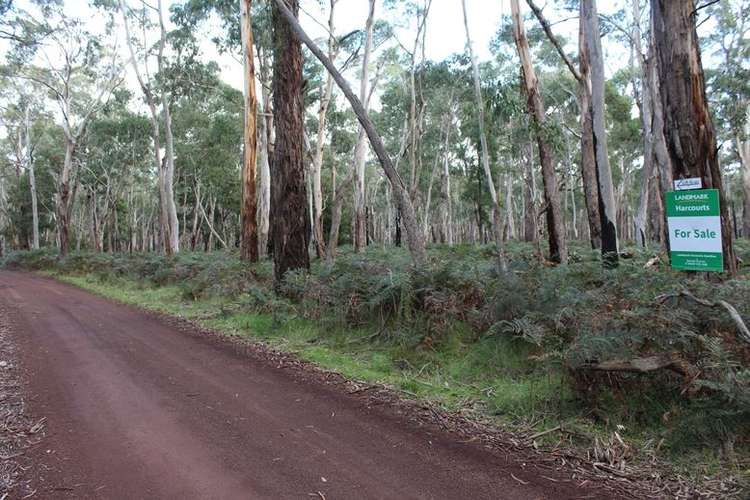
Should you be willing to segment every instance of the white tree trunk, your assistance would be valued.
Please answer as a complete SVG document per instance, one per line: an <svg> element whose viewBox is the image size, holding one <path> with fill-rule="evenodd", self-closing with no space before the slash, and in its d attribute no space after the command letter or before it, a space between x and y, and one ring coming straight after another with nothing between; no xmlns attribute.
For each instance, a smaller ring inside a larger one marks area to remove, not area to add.
<svg viewBox="0 0 750 500"><path fill-rule="evenodd" d="M466 0L462 0L462 5L466 38L466 45L472 65L475 101L477 108L477 115L479 126L481 150L480 154L487 185L492 203L492 228L497 249L498 268L503 273L507 272L507 263L502 235L502 227L499 202L489 162L489 154L485 126L485 113L481 90L481 83L478 63L475 57L470 34L466 4Z"/></svg>
<svg viewBox="0 0 750 500"><path fill-rule="evenodd" d="M174 146L169 101L166 91L161 91L161 99L165 138L164 185L165 202L167 212L168 226L164 228L167 233L165 237L165 248L168 255L179 252L179 224L173 190L174 182ZM166 45L166 29L164 24L163 15L162 0L157 0L160 30L160 40L157 64L160 72L164 70L164 57L163 53Z"/></svg>
<svg viewBox="0 0 750 500"><path fill-rule="evenodd" d="M595 0L581 0L581 17L584 24L584 35L586 46L586 55L590 63L591 71L591 79L590 84L592 101L591 105L594 139L597 178L599 190L599 202L602 236L602 253L608 265L616 265L619 254L619 246L616 223L616 209L611 171L608 155L605 116L605 82L604 65L598 17Z"/></svg>
<svg viewBox="0 0 750 500"><path fill-rule="evenodd" d="M642 138L644 146L644 156L638 207L634 220L636 244L644 248L647 244L647 233L648 203L654 164L653 152L652 115L651 97L648 80L650 76L649 64L644 55L641 40L640 16L641 18L640 0L632 0L633 31L631 36L633 44L632 50L635 54L635 59L641 78L640 90L636 86L635 78L633 82L636 98L640 97L640 112L642 128Z"/></svg>
<svg viewBox="0 0 750 500"><path fill-rule="evenodd" d="M318 128L316 138L316 147L313 162L312 172L313 194L313 230L318 256L322 258L325 254L325 241L323 223L323 202L322 181L321 177L324 149L325 132L327 120L327 112L332 98L334 81L332 75L327 74L325 84L321 87L320 106L318 112ZM339 0L330 0L330 6L328 26L329 37L328 42L328 57L334 62L338 51L335 34L335 6Z"/></svg>
<svg viewBox="0 0 750 500"><path fill-rule="evenodd" d="M742 140L738 137L736 140L738 152L741 158L743 187L743 209L742 236L745 238L750 238L750 140ZM750 116L746 126L749 130L746 131L750 137Z"/></svg>
<svg viewBox="0 0 750 500"><path fill-rule="evenodd" d="M354 232L354 244L357 252L362 252L367 245L367 236L365 211L366 195L365 186L366 182L365 173L366 155L367 151L366 136L362 132L362 127L360 126L359 138L355 150L354 175L354 212L353 216ZM376 0L369 0L369 12L365 28L366 34L362 63L360 82L360 101L365 104L368 99L369 64L372 47L373 30Z"/></svg>

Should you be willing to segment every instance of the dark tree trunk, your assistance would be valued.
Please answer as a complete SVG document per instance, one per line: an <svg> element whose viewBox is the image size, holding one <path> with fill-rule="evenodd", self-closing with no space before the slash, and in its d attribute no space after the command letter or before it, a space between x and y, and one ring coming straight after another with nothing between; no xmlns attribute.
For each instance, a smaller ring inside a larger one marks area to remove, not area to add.
<svg viewBox="0 0 750 500"><path fill-rule="evenodd" d="M272 164L271 188L272 192L271 214L274 267L277 287L289 270L309 269L310 263L308 248L310 232L303 155L304 139L303 116L304 109L302 96L303 84L302 72L303 60L300 42L296 38L278 7L275 3L272 11L274 48L273 94L276 138ZM299 7L298 0L284 0L287 7L297 16Z"/></svg>
<svg viewBox="0 0 750 500"><path fill-rule="evenodd" d="M701 177L704 189L718 189L721 207L722 245L724 254L725 270L733 274L737 273L737 263L732 242L733 232L728 210L728 203L723 186L714 127L706 99L705 84L695 20L695 3L691 0L651 0L655 54L658 70L664 118L663 130L674 179Z"/></svg>

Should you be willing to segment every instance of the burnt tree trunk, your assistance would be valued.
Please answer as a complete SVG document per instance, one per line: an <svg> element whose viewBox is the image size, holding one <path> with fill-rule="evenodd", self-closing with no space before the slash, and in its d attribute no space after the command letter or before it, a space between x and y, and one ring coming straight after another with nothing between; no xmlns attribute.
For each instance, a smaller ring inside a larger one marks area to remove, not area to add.
<svg viewBox="0 0 750 500"><path fill-rule="evenodd" d="M619 246L616 222L616 208L612 178L608 155L605 118L605 104L604 100L605 84L603 57L596 4L594 0L581 0L580 13L584 44L581 48L580 57L582 66L588 66L589 78L583 78L590 96L589 107L581 111L591 115L591 136L593 141L594 161L598 191L599 218L601 226L601 252L606 266L616 266L619 258Z"/></svg>
<svg viewBox="0 0 750 500"><path fill-rule="evenodd" d="M721 207L722 242L725 270L732 274L737 273L737 261L734 253L732 227L728 211L728 203L723 186L714 127L706 99L705 82L695 20L695 3L691 1L651 0L655 56L658 72L664 116L663 130L674 179L700 177L705 189L718 189Z"/></svg>
<svg viewBox="0 0 750 500"><path fill-rule="evenodd" d="M310 232L306 192L305 173L303 157L304 139L303 117L304 113L302 93L303 87L302 67L303 61L301 46L279 8L275 3L272 12L274 51L273 86L273 96L276 140L272 160L271 189L272 193L271 214L274 268L277 289L288 271L299 269L309 269L310 263L308 248ZM283 0L287 8L297 17L299 8L299 0Z"/></svg>

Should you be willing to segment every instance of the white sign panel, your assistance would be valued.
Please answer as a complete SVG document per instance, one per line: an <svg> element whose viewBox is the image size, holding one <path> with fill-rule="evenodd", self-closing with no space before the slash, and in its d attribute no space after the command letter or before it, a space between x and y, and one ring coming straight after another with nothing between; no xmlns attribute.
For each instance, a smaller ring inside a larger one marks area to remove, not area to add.
<svg viewBox="0 0 750 500"><path fill-rule="evenodd" d="M691 190L702 189L702 182L701 178L690 178L686 179L678 179L674 181L675 190L679 191L684 190Z"/></svg>

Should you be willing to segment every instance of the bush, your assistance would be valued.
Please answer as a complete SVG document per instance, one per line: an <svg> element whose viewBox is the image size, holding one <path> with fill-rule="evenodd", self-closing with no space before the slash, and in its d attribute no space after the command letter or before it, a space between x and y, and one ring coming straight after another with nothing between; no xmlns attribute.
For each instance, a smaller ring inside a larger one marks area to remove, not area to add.
<svg viewBox="0 0 750 500"><path fill-rule="evenodd" d="M281 298L273 292L273 270L270 262L247 265L233 252L196 253L184 252L172 258L151 254L107 254L75 253L60 261L49 251L10 253L2 262L4 266L32 269L55 269L66 273L94 275L103 280L129 279L147 286L177 285L186 300L221 299L232 311L261 313L335 323L352 338L343 342L347 345L369 342L392 346L399 355L394 366L421 366L422 370L448 359L462 360L456 376L478 382L492 373L507 373L523 394L539 386L536 408L560 408L560 398L574 396L578 404L572 410L611 422L655 428L675 450L685 441L733 443L737 436L747 436L750 419L750 346L738 339L734 322L724 312L683 300L656 301L656 297L688 287L696 296L731 301L746 318L750 313L750 284L744 267L741 278L714 282L665 269L643 267L651 255L638 249L616 269L603 269L598 254L583 246L570 249L575 257L568 266L549 267L538 261L529 246L515 243L509 245L512 276L497 276L491 247L462 246L430 248L428 268L415 273L406 250L371 248L359 255L344 247L332 268L316 262L311 273L289 273L280 287ZM625 361L660 355L674 355L697 375L691 378L666 369L645 373L591 371L592 366L616 360ZM741 241L737 252L750 263L750 246ZM495 395L493 404L502 406L510 396Z"/></svg>

